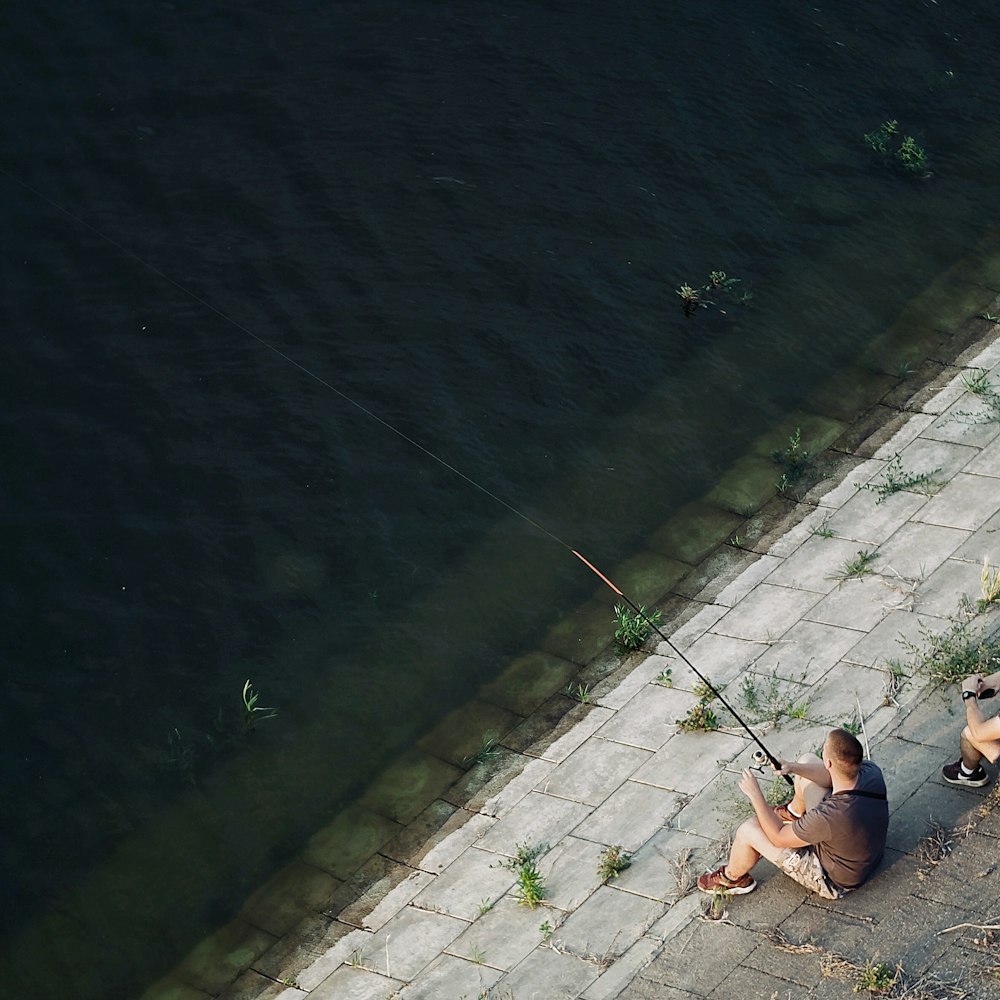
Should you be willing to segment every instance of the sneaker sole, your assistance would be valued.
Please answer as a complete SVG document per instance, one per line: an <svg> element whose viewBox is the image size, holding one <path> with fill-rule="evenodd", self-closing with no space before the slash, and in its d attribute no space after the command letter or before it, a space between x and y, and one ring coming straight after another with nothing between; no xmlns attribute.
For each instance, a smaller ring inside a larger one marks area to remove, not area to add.
<svg viewBox="0 0 1000 1000"><path fill-rule="evenodd" d="M739 895L746 894L752 891L756 888L757 883L753 880L749 886L739 887L734 887L725 889L703 888L699 883L698 888L701 892L709 893L713 893L717 891L721 891L728 895Z"/></svg>
<svg viewBox="0 0 1000 1000"><path fill-rule="evenodd" d="M945 781L954 785L968 787L982 787L989 783L990 779L988 775L980 779L962 778L957 778L953 779L946 776L942 775Z"/></svg>

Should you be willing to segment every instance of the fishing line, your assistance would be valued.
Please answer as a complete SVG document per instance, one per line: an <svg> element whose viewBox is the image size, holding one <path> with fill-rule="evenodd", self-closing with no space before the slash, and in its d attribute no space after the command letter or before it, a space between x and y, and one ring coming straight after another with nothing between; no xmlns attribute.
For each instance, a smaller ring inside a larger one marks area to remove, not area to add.
<svg viewBox="0 0 1000 1000"><path fill-rule="evenodd" d="M547 528L480 484L365 406L251 330L224 311L104 232L0 166L0 172L36 197L110 245L222 319L283 360L330 391L476 489L569 551L626 603L638 617L657 633L662 640L682 660L733 716L766 756L774 768L779 769L781 764L714 686L655 623L618 587L579 552ZM793 785L791 777L785 774L785 780Z"/></svg>

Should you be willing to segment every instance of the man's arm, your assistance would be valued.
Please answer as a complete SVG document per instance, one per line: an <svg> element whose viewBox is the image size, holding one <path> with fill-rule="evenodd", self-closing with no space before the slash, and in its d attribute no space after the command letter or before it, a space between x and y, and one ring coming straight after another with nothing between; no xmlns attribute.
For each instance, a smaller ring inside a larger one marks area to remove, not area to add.
<svg viewBox="0 0 1000 1000"><path fill-rule="evenodd" d="M781 768L776 772L780 775L798 775L822 787L832 788L832 776L820 758L816 758L805 761L793 762L781 760Z"/></svg>
<svg viewBox="0 0 1000 1000"><path fill-rule="evenodd" d="M792 828L793 824L784 824L767 802L755 775L749 769L745 769L739 787L750 801L754 809L758 822L768 839L774 846L782 848L796 848L806 846L807 842L796 836Z"/></svg>

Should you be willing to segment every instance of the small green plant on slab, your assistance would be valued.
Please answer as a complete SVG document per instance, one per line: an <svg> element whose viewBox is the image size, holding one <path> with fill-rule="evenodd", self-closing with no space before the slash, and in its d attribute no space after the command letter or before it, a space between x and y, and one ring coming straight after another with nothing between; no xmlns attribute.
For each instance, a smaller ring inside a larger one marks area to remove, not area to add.
<svg viewBox="0 0 1000 1000"><path fill-rule="evenodd" d="M828 578L844 581L852 579L860 579L867 575L874 573L871 565L877 557L877 550L859 550L855 558L846 562L842 569Z"/></svg>
<svg viewBox="0 0 1000 1000"><path fill-rule="evenodd" d="M861 970L853 989L855 993L867 992L874 995L884 995L890 993L900 979L901 969L898 965L894 968L885 963L879 962L869 959Z"/></svg>
<svg viewBox="0 0 1000 1000"><path fill-rule="evenodd" d="M554 932L554 928L548 920L541 922L539 927L539 931L542 937L543 942L547 942L552 936Z"/></svg>
<svg viewBox="0 0 1000 1000"><path fill-rule="evenodd" d="M597 873L603 885L608 883L611 879L616 877L631 865L631 854L623 849L622 845L614 845L608 847L601 853L598 864Z"/></svg>
<svg viewBox="0 0 1000 1000"><path fill-rule="evenodd" d="M273 718L277 715L277 709L258 705L259 693L253 690L251 679L246 680L242 694L244 709L244 726L247 731L253 730L257 721Z"/></svg>
<svg viewBox="0 0 1000 1000"><path fill-rule="evenodd" d="M577 684L575 687L571 684L567 686L566 693L568 697L583 704L589 703L590 699L590 684Z"/></svg>
<svg viewBox="0 0 1000 1000"><path fill-rule="evenodd" d="M502 756L502 751L499 746L496 732L488 731L483 735L480 747L475 754L463 757L462 765L467 768L484 765Z"/></svg>
<svg viewBox="0 0 1000 1000"><path fill-rule="evenodd" d="M514 857L500 863L500 865L514 871L517 877L516 886L516 893L519 904L533 909L543 901L547 893L542 876L537 866L537 859L549 850L549 844L530 845L526 842L517 845Z"/></svg>
<svg viewBox="0 0 1000 1000"><path fill-rule="evenodd" d="M614 609L617 625L614 635L617 650L621 653L637 650L641 648L649 636L651 630L660 624L662 616L661 610L647 611L644 605L639 607L638 612L633 612L623 604L617 604Z"/></svg>
<svg viewBox="0 0 1000 1000"><path fill-rule="evenodd" d="M934 476L942 469L937 468L930 472L917 473L903 472L901 455L897 452L888 462L881 482L858 484L859 488L877 494L876 504L882 503L889 497L899 492L923 487L922 492L930 492L930 487L935 484Z"/></svg>
<svg viewBox="0 0 1000 1000"><path fill-rule="evenodd" d="M672 687L673 683L672 674L672 668L668 667L661 671L654 679L654 683L666 687Z"/></svg>
<svg viewBox="0 0 1000 1000"><path fill-rule="evenodd" d="M720 921L725 919L728 914L726 909L727 893L722 890L714 890L711 895L708 901L704 904L702 917L706 920L713 921Z"/></svg>
<svg viewBox="0 0 1000 1000"><path fill-rule="evenodd" d="M963 374L962 379L967 391L977 397L987 408L985 412L976 414L959 411L954 415L978 423L987 423L1000 421L1000 392L997 387L990 382L989 372L980 368Z"/></svg>
<svg viewBox="0 0 1000 1000"><path fill-rule="evenodd" d="M741 680L741 697L753 724L768 723L776 726L783 717L802 719L806 717L809 709L809 698L797 703L791 695L795 690L792 682L778 677L776 667L767 679L748 671Z"/></svg>
<svg viewBox="0 0 1000 1000"><path fill-rule="evenodd" d="M701 699L694 705L683 719L676 720L676 724L681 731L689 732L702 731L714 731L719 729L719 721L708 701Z"/></svg>
<svg viewBox="0 0 1000 1000"><path fill-rule="evenodd" d="M811 533L815 536L828 539L831 538L836 537L836 533L829 525L829 518L826 518L819 527L813 529Z"/></svg>

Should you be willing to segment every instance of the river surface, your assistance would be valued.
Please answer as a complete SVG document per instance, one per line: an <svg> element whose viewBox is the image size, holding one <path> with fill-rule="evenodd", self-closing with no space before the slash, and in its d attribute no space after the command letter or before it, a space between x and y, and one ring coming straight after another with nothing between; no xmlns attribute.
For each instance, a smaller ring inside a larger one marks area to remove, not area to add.
<svg viewBox="0 0 1000 1000"><path fill-rule="evenodd" d="M8 113L0 147L3 242L4 637L0 745L5 803L0 824L0 931L8 996L49 996L49 979L82 974L81 940L98 978L61 996L125 997L164 972L397 755L594 589L563 541L612 566L680 506L704 494L735 456L887 326L905 303L995 224L1000 203L1000 99L989 59L1000 43L1000 12L987 0L732 3L428 0L264 4L37 0L0 10L0 65ZM100 866L154 841L163 816L185 795L202 801L201 824L184 839L184 866L165 849L148 847L147 880L81 907L68 901ZM254 792L236 810L218 789L235 760L253 754ZM713 270L741 280L688 318L676 289L706 285ZM57 936L43 960L21 945L33 925L61 914L72 949ZM926 166L910 174L893 165L892 148L908 134L927 152ZM242 693L247 678L275 715L245 726ZM885 163L863 139L888 120L899 122ZM632 416L652 401L656 426ZM132 932L108 931L126 911Z"/></svg>

